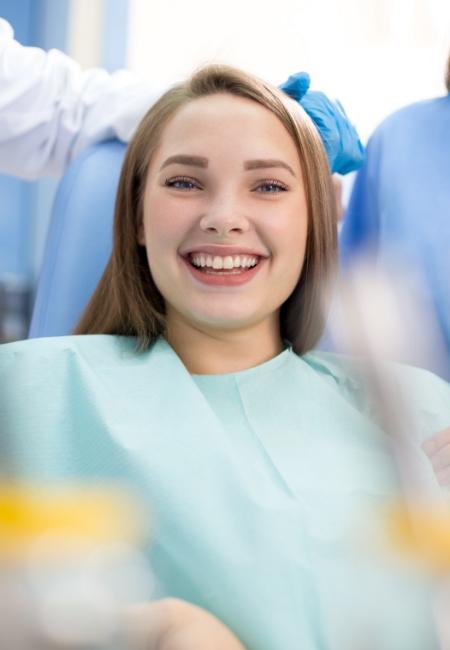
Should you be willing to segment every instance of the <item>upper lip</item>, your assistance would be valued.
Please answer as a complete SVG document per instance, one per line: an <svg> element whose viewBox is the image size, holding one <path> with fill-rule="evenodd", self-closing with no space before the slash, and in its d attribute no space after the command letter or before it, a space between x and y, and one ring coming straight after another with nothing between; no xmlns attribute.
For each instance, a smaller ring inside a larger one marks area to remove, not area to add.
<svg viewBox="0 0 450 650"><path fill-rule="evenodd" d="M244 255L258 257L268 257L267 253L250 248L238 246L206 244L204 245L199 245L191 247L180 252L181 255L185 257L191 254L199 253L203 253L215 256L219 256L223 257L228 256Z"/></svg>

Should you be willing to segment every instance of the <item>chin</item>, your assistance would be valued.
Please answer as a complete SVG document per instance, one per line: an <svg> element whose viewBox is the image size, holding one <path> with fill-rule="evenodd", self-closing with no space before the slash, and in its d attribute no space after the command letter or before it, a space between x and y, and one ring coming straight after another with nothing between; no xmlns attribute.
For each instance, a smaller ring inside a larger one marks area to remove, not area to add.
<svg viewBox="0 0 450 650"><path fill-rule="evenodd" d="M187 314L187 318L201 327L207 328L211 330L224 331L234 331L247 328L257 324L261 319L254 314L248 313L243 313L242 310L230 314L230 310L214 310L208 311L201 310Z"/></svg>

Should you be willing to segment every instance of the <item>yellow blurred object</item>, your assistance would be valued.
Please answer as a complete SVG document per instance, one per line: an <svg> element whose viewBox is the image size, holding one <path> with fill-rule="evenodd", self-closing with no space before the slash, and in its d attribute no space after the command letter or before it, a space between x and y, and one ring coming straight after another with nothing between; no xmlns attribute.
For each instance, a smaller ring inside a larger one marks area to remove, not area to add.
<svg viewBox="0 0 450 650"><path fill-rule="evenodd" d="M17 556L25 552L40 539L46 539L50 553L56 549L65 552L70 544L99 544L111 541L134 542L142 538L144 532L142 523L143 519L132 496L116 485L77 485L69 486L65 484L48 486L29 484L5 483L0 485L0 555Z"/></svg>
<svg viewBox="0 0 450 650"><path fill-rule="evenodd" d="M397 549L414 557L429 568L442 574L450 572L450 512L446 509L421 506L415 506L413 511L404 503L399 503L388 511L388 526L391 540Z"/></svg>

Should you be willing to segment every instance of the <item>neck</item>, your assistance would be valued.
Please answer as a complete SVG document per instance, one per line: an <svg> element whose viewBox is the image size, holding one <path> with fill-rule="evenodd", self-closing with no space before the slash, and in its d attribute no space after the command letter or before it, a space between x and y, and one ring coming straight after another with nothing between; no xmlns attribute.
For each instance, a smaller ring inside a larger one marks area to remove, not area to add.
<svg viewBox="0 0 450 650"><path fill-rule="evenodd" d="M235 331L211 330L185 322L179 315L172 315L167 322L166 339L175 351L191 374L222 374L241 371L258 365L273 358L283 350L283 344L279 330L278 316L271 322L265 322Z"/></svg>

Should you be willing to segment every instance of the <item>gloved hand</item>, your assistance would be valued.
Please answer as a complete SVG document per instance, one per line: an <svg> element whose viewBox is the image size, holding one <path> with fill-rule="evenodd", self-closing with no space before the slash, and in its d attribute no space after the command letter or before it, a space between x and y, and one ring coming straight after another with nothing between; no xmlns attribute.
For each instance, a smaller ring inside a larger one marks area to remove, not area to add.
<svg viewBox="0 0 450 650"><path fill-rule="evenodd" d="M299 103L312 119L321 136L329 161L331 172L343 174L356 170L362 165L364 158L364 148L354 127L349 120L342 106L338 101L332 102L324 93L316 91L309 91L310 77L306 72L300 72L292 75L279 88Z"/></svg>

